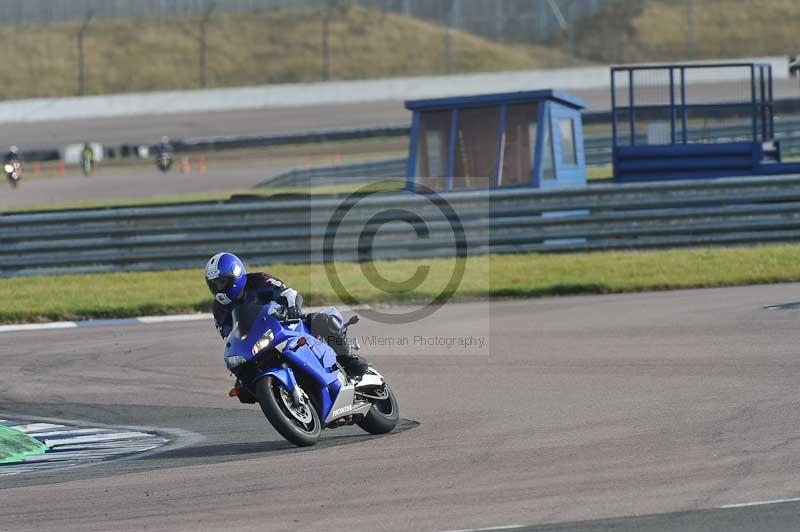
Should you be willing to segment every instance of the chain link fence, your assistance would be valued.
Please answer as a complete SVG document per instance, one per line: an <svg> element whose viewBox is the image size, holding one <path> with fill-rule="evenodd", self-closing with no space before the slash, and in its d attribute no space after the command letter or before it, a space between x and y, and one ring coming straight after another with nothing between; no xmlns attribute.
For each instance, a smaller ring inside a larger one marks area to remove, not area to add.
<svg viewBox="0 0 800 532"><path fill-rule="evenodd" d="M155 18L163 20L173 16L190 15L201 15L211 8L223 12L239 12L282 9L312 9L347 3L378 9L427 20L477 34L496 41L544 42L579 18L593 13L610 0L301 0L0 0L0 24L7 25L33 24L84 20L89 12L96 19L141 18Z"/></svg>

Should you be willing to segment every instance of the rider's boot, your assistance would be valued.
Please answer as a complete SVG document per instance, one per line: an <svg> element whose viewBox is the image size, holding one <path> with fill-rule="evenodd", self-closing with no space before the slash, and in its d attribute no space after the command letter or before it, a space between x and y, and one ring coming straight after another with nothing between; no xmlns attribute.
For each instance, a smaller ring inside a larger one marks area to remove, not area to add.
<svg viewBox="0 0 800 532"><path fill-rule="evenodd" d="M369 368L368 363L354 353L348 342L343 343L335 346L334 350L336 351L337 357L337 361L342 367L347 374L349 376L357 380L361 378Z"/></svg>

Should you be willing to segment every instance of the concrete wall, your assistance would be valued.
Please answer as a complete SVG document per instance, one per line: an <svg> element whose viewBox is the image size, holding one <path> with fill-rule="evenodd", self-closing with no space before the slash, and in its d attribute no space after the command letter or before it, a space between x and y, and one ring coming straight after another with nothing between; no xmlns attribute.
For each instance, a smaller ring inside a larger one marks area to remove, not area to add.
<svg viewBox="0 0 800 532"><path fill-rule="evenodd" d="M394 101L485 93L545 89L567 90L604 89L610 87L610 75L608 66L567 69L537 70L465 75L332 82L186 91L12 101L0 103L0 123L56 121L62 120L155 115L163 114L313 106L313 105ZM776 80L787 78L787 58L762 58L754 60L772 63Z"/></svg>

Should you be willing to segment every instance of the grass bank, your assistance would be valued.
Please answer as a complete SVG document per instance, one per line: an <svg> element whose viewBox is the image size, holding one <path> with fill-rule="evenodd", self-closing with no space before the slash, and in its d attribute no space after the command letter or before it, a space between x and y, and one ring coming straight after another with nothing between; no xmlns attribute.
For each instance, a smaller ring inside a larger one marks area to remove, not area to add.
<svg viewBox="0 0 800 532"><path fill-rule="evenodd" d="M533 254L474 257L468 260L462 281L454 293L455 299L506 297L536 297L581 294L599 294L800 281L800 245L776 245L750 248L712 248L662 251L545 255ZM181 271L14 278L0 279L0 292L13 295L0 309L0 323L119 317L209 310L210 298L202 279L202 263L195 270ZM420 266L429 266L429 275L420 286L409 292L388 293L372 285L359 264L347 263L337 264L337 271L343 283L360 303L397 303L429 300L443 290L452 275L453 260L438 260L378 262L374 266L383 277L396 281L408 280ZM342 302L327 279L323 265L273 265L264 269L286 281L303 293L307 304L334 304Z"/></svg>
<svg viewBox="0 0 800 532"><path fill-rule="evenodd" d="M748 57L796 53L796 22L800 14L800 4L794 0L692 0L693 33L689 36L686 0L609 0L603 10L579 21L574 29L574 58L570 57L567 33L548 45L500 44L460 31L452 31L452 73L569 67L582 64ZM213 13L207 31L207 80L210 87L238 86L319 81L323 79L322 31L324 11L291 9L236 13ZM100 94L201 88L199 61L199 17L188 16L159 20L94 20L85 33L86 71L86 93ZM337 80L446 74L447 70L447 31L443 26L374 9L346 6L332 12L329 29L329 79ZM76 38L81 22L0 27L0 61L12 75L0 87L0 99L70 96L78 93L78 56Z"/></svg>
<svg viewBox="0 0 800 532"><path fill-rule="evenodd" d="M770 55L784 56L796 53L797 43L796 21L800 18L800 3L795 0L695 0L691 2L672 0L611 0L595 15L581 20L576 27L576 53L585 60L604 62L652 62L751 57ZM688 26L689 15L693 21L691 35Z"/></svg>
<svg viewBox="0 0 800 532"><path fill-rule="evenodd" d="M300 198L312 196L345 196L357 191L366 191L395 192L402 190L404 186L404 181L393 181L377 182L370 184L357 183L353 184L344 184L322 185L311 187L271 187L248 189L237 189L220 192L216 192L160 196L153 198L140 198L113 200L85 200L81 201L27 206L7 210L4 214L13 214L70 210L98 209L165 205L228 201L234 196L253 198L267 198L273 196L285 198L292 196Z"/></svg>
<svg viewBox="0 0 800 532"><path fill-rule="evenodd" d="M321 81L323 77L322 30L323 10L276 10L245 13L213 13L207 32L208 86L214 87ZM199 29L201 17L186 16L164 20L93 20L85 35L87 94L99 94L200 88L199 51ZM377 10L352 6L336 9L331 14L329 32L330 80L441 74L446 72L446 29L438 25ZM77 90L78 53L76 47L76 36L82 23L68 23L0 27L0 61L12 75L0 87L0 99L63 96L75 95ZM494 43L467 33L452 32L453 68L455 72L494 71L562 66L570 62L564 52L543 46L523 46Z"/></svg>

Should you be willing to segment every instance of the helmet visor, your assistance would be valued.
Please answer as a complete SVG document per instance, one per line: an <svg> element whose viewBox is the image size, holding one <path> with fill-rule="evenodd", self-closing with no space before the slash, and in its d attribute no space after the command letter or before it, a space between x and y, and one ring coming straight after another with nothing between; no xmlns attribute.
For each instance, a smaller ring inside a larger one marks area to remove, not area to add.
<svg viewBox="0 0 800 532"><path fill-rule="evenodd" d="M223 293L227 294L229 290L233 287L236 277L230 274L220 276L214 279L206 280L207 285L212 294Z"/></svg>

